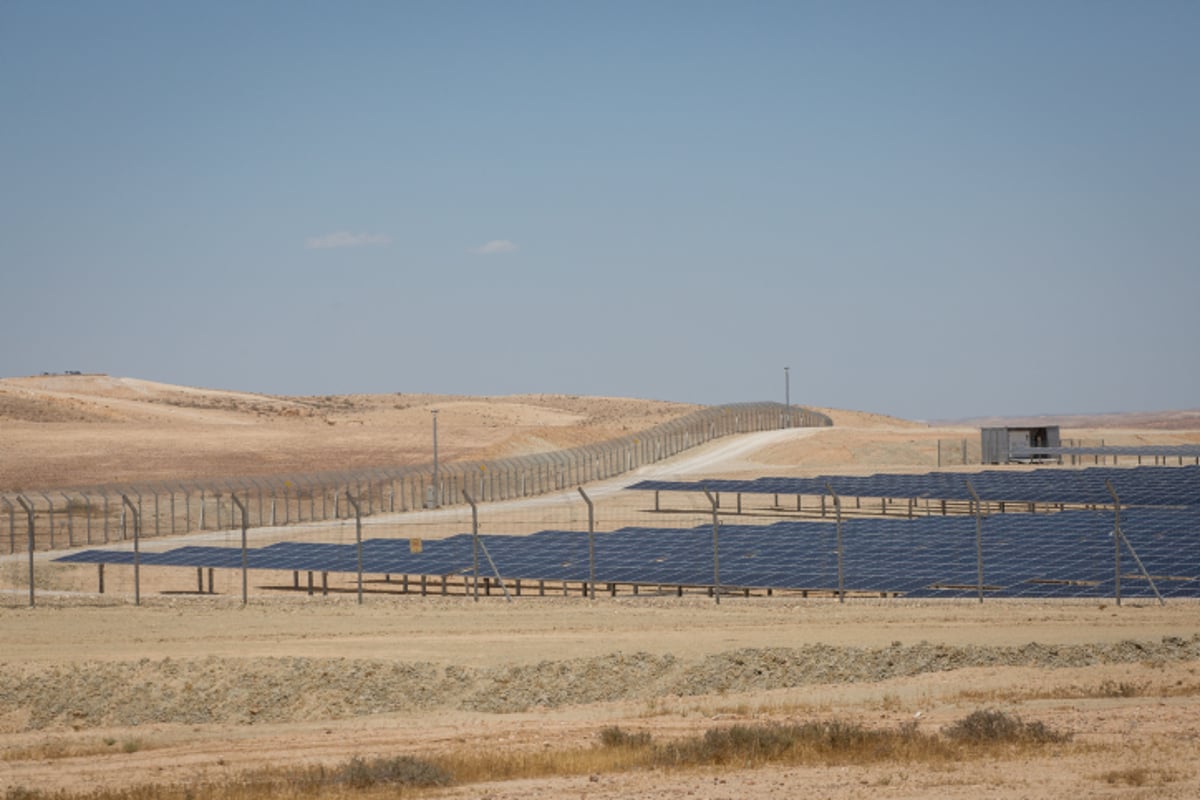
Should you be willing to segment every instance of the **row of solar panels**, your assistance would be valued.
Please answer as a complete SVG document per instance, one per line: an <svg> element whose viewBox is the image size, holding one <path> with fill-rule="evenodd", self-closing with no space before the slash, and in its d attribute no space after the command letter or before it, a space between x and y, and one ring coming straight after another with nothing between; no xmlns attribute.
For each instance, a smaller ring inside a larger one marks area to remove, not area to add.
<svg viewBox="0 0 1200 800"><path fill-rule="evenodd" d="M1115 594L1113 514L1074 510L1045 516L998 515L983 521L984 580L989 597L1106 597ZM972 517L928 517L915 520L856 519L843 522L843 585L847 591L898 594L916 597L972 596L977 591L976 522ZM770 525L724 525L719 528L719 584L731 587L832 591L838 588L836 525L783 520ZM676 586L716 585L712 528L700 526L687 529L631 527L594 535L595 575L597 582ZM1200 506L1183 509L1134 508L1123 512L1120 525L1164 597L1200 597ZM486 548L503 578L557 581L589 581L590 571L587 533L549 530L526 536L485 536ZM420 552L411 552L409 540L373 539L362 543L362 570L369 574L418 575L473 575L473 536L465 534L424 543ZM357 545L285 542L245 551L248 569L353 573L359 569ZM240 548L187 546L160 553L141 553L139 564L188 567L241 568ZM93 550L69 554L56 560L67 563L133 564L134 553ZM1152 590L1124 551L1122 593L1127 596L1151 596ZM481 555L482 574L491 574Z"/></svg>
<svg viewBox="0 0 1200 800"><path fill-rule="evenodd" d="M828 475L808 478L765 477L752 480L660 481L642 481L627 488L635 490L697 492L704 491L751 494L820 495L828 493L828 485L840 496L971 500L967 480L983 500L998 502L1029 502L1103 505L1113 503L1105 481L1113 483L1123 505L1200 505L1200 466L1157 467L1144 466L1135 468L1096 467L1080 470L1046 468L1029 471L988 470L976 473L878 474L867 476Z"/></svg>
<svg viewBox="0 0 1200 800"><path fill-rule="evenodd" d="M1093 455L1098 456L1126 456L1200 458L1200 445L1149 445L1145 446L1099 446L1077 447L1010 447L1010 456L1018 458L1049 456Z"/></svg>

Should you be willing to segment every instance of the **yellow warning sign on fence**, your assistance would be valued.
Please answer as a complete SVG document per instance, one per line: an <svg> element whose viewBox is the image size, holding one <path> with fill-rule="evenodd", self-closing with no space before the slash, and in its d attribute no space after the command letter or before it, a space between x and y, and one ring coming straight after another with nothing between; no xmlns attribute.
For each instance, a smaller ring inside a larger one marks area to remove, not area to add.
<svg viewBox="0 0 1200 800"><path fill-rule="evenodd" d="M410 538L410 553L417 554L422 552L422 538Z"/></svg>

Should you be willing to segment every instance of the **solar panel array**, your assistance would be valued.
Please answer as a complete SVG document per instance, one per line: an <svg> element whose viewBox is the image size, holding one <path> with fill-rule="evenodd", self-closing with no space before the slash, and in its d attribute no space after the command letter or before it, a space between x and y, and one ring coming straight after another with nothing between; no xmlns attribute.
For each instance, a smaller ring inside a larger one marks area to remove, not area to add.
<svg viewBox="0 0 1200 800"><path fill-rule="evenodd" d="M1072 511L1049 515L997 515L983 520L984 579L989 597L1111 597L1115 593L1113 519L1112 512ZM974 517L922 517L915 520L856 519L843 522L843 570L845 590L922 597L973 596L977 588ZM788 520L768 525L722 525L719 530L720 584L725 587L834 591L837 587L836 525ZM710 587L714 581L711 525L684 529L632 527L595 535L595 572L598 583ZM1164 597L1200 597L1200 505L1182 509L1138 508L1122 511L1121 525ZM589 580L588 535L575 531L548 530L525 536L486 536L485 544L503 578L581 582ZM419 553L411 552L408 540L374 539L362 542L363 571L368 574L433 575L473 575L473 537L465 534L426 542ZM246 551L249 569L353 573L359 568L356 545L284 542ZM241 568L240 548L191 546L140 555L141 565ZM133 553L93 550L73 553L56 560L67 563L133 564ZM1126 550L1123 554L1122 595L1149 596L1153 593ZM492 574L483 559L481 574Z"/></svg>
<svg viewBox="0 0 1200 800"><path fill-rule="evenodd" d="M1067 447L1011 447L1009 453L1013 457L1089 455L1104 456L1137 456L1175 458L1200 458L1200 445L1147 445L1143 446L1095 446Z"/></svg>
<svg viewBox="0 0 1200 800"><path fill-rule="evenodd" d="M1158 467L1145 466L1132 468L1103 467L1074 470L1047 468L1028 471L989 470L977 473L878 474L869 476L834 475L811 478L764 477L752 480L712 480L696 482L664 481L643 481L628 487L634 490L702 492L705 488L715 492L754 494L827 495L827 482L840 496L972 500L966 484L968 479L982 499L988 501L1087 504L1108 504L1113 502L1104 482L1111 481L1124 505L1200 505L1200 466Z"/></svg>

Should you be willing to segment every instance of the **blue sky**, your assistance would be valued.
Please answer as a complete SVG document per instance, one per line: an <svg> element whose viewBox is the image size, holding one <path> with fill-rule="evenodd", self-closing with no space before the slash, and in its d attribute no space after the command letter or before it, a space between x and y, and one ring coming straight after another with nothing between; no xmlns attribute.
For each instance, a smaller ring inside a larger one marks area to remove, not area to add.
<svg viewBox="0 0 1200 800"><path fill-rule="evenodd" d="M0 377L75 369L194 385L273 393L428 392L481 395L538 392L642 397L704 403L784 399L783 367L790 366L792 402L869 410L916 418L1200 407L1197 313L1200 285L1200 4L1192 2L353 2L0 2L0 6L0 223Z"/></svg>

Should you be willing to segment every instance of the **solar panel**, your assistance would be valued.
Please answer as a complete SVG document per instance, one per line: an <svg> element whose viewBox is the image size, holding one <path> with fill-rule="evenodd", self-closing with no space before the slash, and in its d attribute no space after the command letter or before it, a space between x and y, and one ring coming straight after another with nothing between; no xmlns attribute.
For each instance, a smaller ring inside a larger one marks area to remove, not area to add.
<svg viewBox="0 0 1200 800"><path fill-rule="evenodd" d="M1110 511L1068 511L1042 515L995 515L982 520L984 583L989 597L1106 597L1115 594L1113 515ZM847 591L927 597L974 596L978 579L974 517L953 516L912 519L851 519L843 522L843 582ZM785 520L765 525L722 525L719 529L720 582L723 586L821 591L834 591L838 586L835 524ZM632 527L595 535L595 575L600 583L710 587L715 583L711 525L683 529ZM1132 508L1121 511L1121 529L1165 597L1200 597L1200 505L1186 508ZM483 536L500 575L507 579L587 582L590 572L587 534L549 529L527 536ZM473 540L469 534L425 542L421 553L411 553L407 540L375 539L362 542L363 572L371 574L442 575L473 574ZM249 569L355 573L359 565L356 545L284 542L246 551ZM240 548L190 546L140 556L143 565L241 568ZM66 563L133 564L132 552L91 550L67 554L55 560ZM1151 596L1152 590L1125 549L1122 554L1122 595ZM491 569L481 557L481 575L491 575Z"/></svg>
<svg viewBox="0 0 1200 800"><path fill-rule="evenodd" d="M634 490L702 492L706 487L710 491L751 494L823 495L828 493L827 484L843 497L920 498L955 500L972 500L967 484L968 479L982 500L989 501L1088 504L1110 504L1112 500L1105 483L1111 481L1124 505L1200 505L1200 466L1158 467L1146 466L1132 468L1096 467L1080 470L1045 468L1024 472L993 470L970 474L938 472L912 475L882 474L867 476L830 475L811 478L766 477L747 481L720 480L687 482L673 481L642 481L627 488Z"/></svg>
<svg viewBox="0 0 1200 800"><path fill-rule="evenodd" d="M1099 456L1136 456L1174 458L1200 458L1200 445L1165 445L1121 446L1107 445L1105 446L1059 447L1011 447L1009 453L1011 457L1022 458L1040 456L1094 455Z"/></svg>

